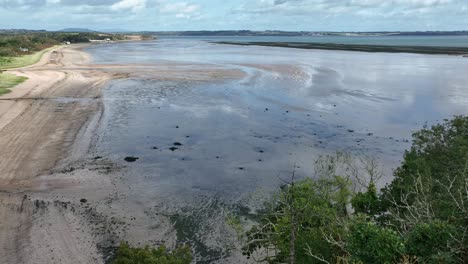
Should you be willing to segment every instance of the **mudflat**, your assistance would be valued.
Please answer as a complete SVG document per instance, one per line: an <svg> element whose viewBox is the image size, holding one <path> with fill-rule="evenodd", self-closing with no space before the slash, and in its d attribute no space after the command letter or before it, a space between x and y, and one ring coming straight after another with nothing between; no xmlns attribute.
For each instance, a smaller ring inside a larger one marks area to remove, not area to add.
<svg viewBox="0 0 468 264"><path fill-rule="evenodd" d="M84 44L65 47L58 47L46 52L40 61L34 65L7 71L14 74L27 77L27 81L13 88L12 92L0 97L0 220L0 258L3 263L102 263L119 241L124 239L136 243L153 243L165 237L176 237L169 223L159 220L139 222L136 216L145 214L131 208L133 201L125 200L125 194L128 187L122 184L117 165L101 157L95 157L88 153L103 111L101 92L108 80L139 75L150 76L155 79L184 79L190 81L199 81L240 76L242 72L200 66L200 70L180 75L180 65L162 65L151 67L144 65L99 65L91 63L91 57L83 51ZM149 225L159 225L159 232L148 235Z"/></svg>

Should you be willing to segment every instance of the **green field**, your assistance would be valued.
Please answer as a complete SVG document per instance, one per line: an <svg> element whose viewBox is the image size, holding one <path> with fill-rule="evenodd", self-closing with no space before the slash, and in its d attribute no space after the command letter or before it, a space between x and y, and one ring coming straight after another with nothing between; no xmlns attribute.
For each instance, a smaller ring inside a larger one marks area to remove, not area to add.
<svg viewBox="0 0 468 264"><path fill-rule="evenodd" d="M41 58L44 53L53 48L54 47L46 49L29 55L18 56L16 57L1 57L0 55L0 69L8 69L24 67L30 65L37 63Z"/></svg>
<svg viewBox="0 0 468 264"><path fill-rule="evenodd" d="M15 74L4 73L0 73L0 95L5 94L10 92L10 88L11 88L23 82L28 79L25 77L19 76L13 75Z"/></svg>

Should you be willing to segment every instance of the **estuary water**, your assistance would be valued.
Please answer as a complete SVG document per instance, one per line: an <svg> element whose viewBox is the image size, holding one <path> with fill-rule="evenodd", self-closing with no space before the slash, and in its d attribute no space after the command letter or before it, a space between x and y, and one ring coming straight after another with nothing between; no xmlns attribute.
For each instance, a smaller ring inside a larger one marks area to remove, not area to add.
<svg viewBox="0 0 468 264"><path fill-rule="evenodd" d="M180 215L188 207L204 213L185 218L189 226L197 226L201 232L213 238L208 226L198 226L203 220L222 221L215 215L220 206L254 202L258 193L268 193L277 188L294 168L301 176L313 176L314 160L320 155L341 151L377 157L387 175L381 185L391 180L391 170L397 167L405 150L409 148L412 132L457 114L468 114L468 58L448 56L289 49L285 48L219 45L196 39L182 38L92 46L86 50L92 54L95 63L134 65L149 69L156 66L172 72L180 78L162 78L157 71L110 82L104 93L104 114L94 152L124 166L127 181L135 200L150 211L158 204L158 212L166 210L168 216ZM225 79L190 81L196 71L210 67L217 69L234 70L243 74ZM197 249L207 263L225 255L214 249L201 246ZM196 239L205 241L200 234L184 233L179 225L178 239ZM123 159L129 156L138 157L137 162L129 163Z"/></svg>
<svg viewBox="0 0 468 264"><path fill-rule="evenodd" d="M422 46L445 47L468 47L468 35L452 36L413 36L391 35L385 36L197 36L163 37L163 38L200 40L214 42L224 41L233 42L288 42L311 43L322 43L345 44L376 45L405 46Z"/></svg>

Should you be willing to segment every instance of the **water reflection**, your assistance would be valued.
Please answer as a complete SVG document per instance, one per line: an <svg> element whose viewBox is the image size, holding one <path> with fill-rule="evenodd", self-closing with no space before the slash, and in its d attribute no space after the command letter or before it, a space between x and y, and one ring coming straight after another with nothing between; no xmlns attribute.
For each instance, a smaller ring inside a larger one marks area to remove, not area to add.
<svg viewBox="0 0 468 264"><path fill-rule="evenodd" d="M195 40L162 40L158 41L95 46L89 49L97 63L132 64L139 64L135 71L146 69L141 78L136 77L112 81L104 92L104 117L98 132L94 152L125 166L123 179L128 186L124 198L147 214L149 227L163 213L175 221L176 232L191 231L178 239L197 241L195 251L205 252L200 263L209 263L226 255L216 247L208 249L204 246L227 236L221 234L225 210L240 203L251 205L260 203L257 193L268 193L275 189L296 165L298 174L312 176L314 160L320 154L332 153L338 150L375 156L384 164L387 174L399 163L412 132L420 128L426 121L430 124L453 115L468 113L468 60L460 57L305 50L276 48L215 45ZM206 64L221 69L236 69L244 72L246 76L222 81L218 78L208 81L196 77L206 69ZM136 162L128 163L123 160L128 156L139 157Z"/></svg>
<svg viewBox="0 0 468 264"><path fill-rule="evenodd" d="M455 114L467 113L466 101L468 77L462 73L468 69L467 60L459 57L402 54L362 53L216 45L194 40L163 40L154 42L130 43L92 47L91 51L97 63L133 63L164 64L170 62L167 67L176 67L178 63L209 64L243 70L247 75L241 80L196 84L180 81L165 82L148 79L134 79L113 82L104 93L106 108L103 136L97 148L119 161L128 154L140 157L139 162L129 168L131 174L147 176L156 184L168 184L174 187L222 191L226 197L240 197L238 193L249 193L262 184L273 186L278 183L275 174L298 164L305 175L312 170L312 160L319 154L342 150L377 156L390 169L398 163L405 148L409 146L405 140L425 122L432 123ZM170 150L174 142L182 143L176 149Z"/></svg>

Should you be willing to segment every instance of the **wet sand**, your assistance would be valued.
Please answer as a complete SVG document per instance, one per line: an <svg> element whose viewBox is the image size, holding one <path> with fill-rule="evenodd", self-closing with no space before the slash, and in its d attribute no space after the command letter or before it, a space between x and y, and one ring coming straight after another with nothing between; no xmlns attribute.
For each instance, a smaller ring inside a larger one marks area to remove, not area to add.
<svg viewBox="0 0 468 264"><path fill-rule="evenodd" d="M57 188L75 186L85 181L75 177L63 177L48 178L43 176L83 155L87 149L88 142L82 138L79 142L80 148L73 148L76 139L83 136L101 108L100 93L104 83L115 76L99 71L81 68L89 61L89 56L77 48L63 47L56 48L46 53L36 65L9 71L13 73L28 77L28 81L12 89L12 92L0 98L0 198L0 214L2 220L0 224L0 259L5 263L95 263L101 258L94 245L94 234L88 230L89 226L78 212L83 212L84 208L72 209L73 204L80 204L70 198L60 198L53 191ZM77 228L87 230L78 233Z"/></svg>
<svg viewBox="0 0 468 264"><path fill-rule="evenodd" d="M123 238L131 242L156 244L164 236L164 242L170 245L168 233L174 232L168 222L160 224L166 232L149 235L141 225L159 225L157 220L138 224L144 212L134 208L131 203L124 200L128 186L122 185L120 179L125 176L119 172L119 166L104 158L89 156L88 152L103 111L101 91L107 81L134 76L149 75L156 79L182 79L192 81L202 81L235 77L243 73L209 67L181 76L178 69L184 65L149 67L145 65L102 65L90 64L90 56L82 50L84 46L58 47L46 53L38 64L9 71L30 78L25 83L13 88L12 92L0 98L0 220L0 258L3 263L103 263L110 250Z"/></svg>

